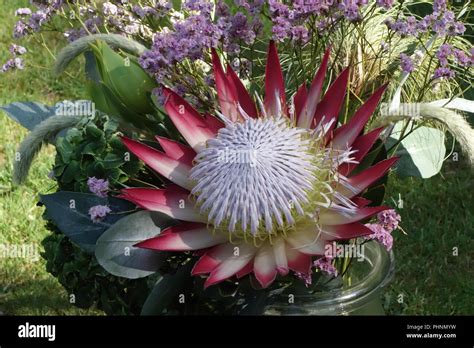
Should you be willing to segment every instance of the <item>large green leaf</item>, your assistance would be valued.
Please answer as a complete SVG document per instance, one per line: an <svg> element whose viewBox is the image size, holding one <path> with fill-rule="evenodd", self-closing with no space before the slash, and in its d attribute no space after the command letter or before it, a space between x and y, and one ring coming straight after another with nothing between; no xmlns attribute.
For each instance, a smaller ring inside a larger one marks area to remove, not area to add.
<svg viewBox="0 0 474 348"><path fill-rule="evenodd" d="M117 222L106 231L97 241L95 252L96 257L100 265L113 275L134 279L144 277L154 273L158 270L167 254L162 252L139 248L132 246L137 243L156 236L160 233L162 229L172 224L173 220L163 214L156 212L144 211L140 211L129 215Z"/></svg>
<svg viewBox="0 0 474 348"><path fill-rule="evenodd" d="M401 157L396 166L396 173L401 176L412 176L424 178L428 178L437 174L440 170L446 154L446 149L444 143L445 137L443 132L435 128L423 126L416 129L403 139L398 146L394 155ZM395 126L391 135L387 141L386 145L389 150L400 138L402 127L402 123L398 122Z"/></svg>
<svg viewBox="0 0 474 348"><path fill-rule="evenodd" d="M57 227L74 242L88 252L93 252L97 240L107 229L124 216L126 212L131 210L135 207L129 202L121 199L109 197L105 199L92 194L64 191L60 191L55 193L46 195L40 195L40 200L46 207L46 218L52 220ZM101 221L96 223L92 222L88 213L90 208L97 205L106 205L113 211Z"/></svg>

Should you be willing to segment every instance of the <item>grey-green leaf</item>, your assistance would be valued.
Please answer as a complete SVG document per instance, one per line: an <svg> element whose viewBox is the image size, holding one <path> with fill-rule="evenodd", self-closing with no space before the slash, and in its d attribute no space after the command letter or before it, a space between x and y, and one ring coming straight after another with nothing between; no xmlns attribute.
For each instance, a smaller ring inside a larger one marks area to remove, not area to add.
<svg viewBox="0 0 474 348"><path fill-rule="evenodd" d="M140 211L129 215L118 221L106 231L97 241L95 251L96 257L100 265L113 275L133 279L144 277L152 274L156 272L162 263L167 254L166 253L134 247L133 245L144 240L157 236L163 228L170 226L174 222L170 218L163 214L155 212L145 211Z"/></svg>
<svg viewBox="0 0 474 348"><path fill-rule="evenodd" d="M29 130L33 130L35 126L39 124L46 119L54 115L55 115L55 107L51 107L35 102L15 102L7 105L0 106L0 108L8 114L8 116Z"/></svg>
<svg viewBox="0 0 474 348"><path fill-rule="evenodd" d="M74 242L87 252L93 253L97 239L116 222L123 218L127 211L131 210L134 206L128 201L112 197L102 198L92 194L76 192L60 191L55 193L46 195L40 195L40 200L46 207L46 218L52 220L58 228ZM91 221L88 211L91 207L97 205L106 205L113 211L101 221L95 223Z"/></svg>
<svg viewBox="0 0 474 348"><path fill-rule="evenodd" d="M401 176L412 176L424 178L428 178L437 174L440 170L446 154L445 142L445 137L443 132L435 128L423 126L416 129L405 138L401 142L394 155L401 157L396 166L396 173ZM401 134L402 123L400 122L395 125L393 132L385 145L389 148L398 141Z"/></svg>

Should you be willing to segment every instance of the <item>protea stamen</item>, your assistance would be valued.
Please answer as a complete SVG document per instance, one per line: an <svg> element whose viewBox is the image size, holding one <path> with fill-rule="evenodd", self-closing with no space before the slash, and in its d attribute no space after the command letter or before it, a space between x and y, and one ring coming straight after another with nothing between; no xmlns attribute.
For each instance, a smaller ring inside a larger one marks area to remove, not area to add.
<svg viewBox="0 0 474 348"><path fill-rule="evenodd" d="M235 232L238 222L243 233L249 230L255 235L261 225L265 225L265 229L268 233L272 232L275 224L281 227L294 224L294 210L301 215L305 214L301 205L308 203L306 192L312 188L314 179L313 172L315 171L310 154L310 143L306 130L289 127L285 119L265 118L267 119L250 119L221 128L216 137L207 141L207 148L200 152L196 158L196 165L192 168L190 178L197 182L191 193L197 196L197 202L200 206L200 211L218 228L225 219L230 232Z"/></svg>

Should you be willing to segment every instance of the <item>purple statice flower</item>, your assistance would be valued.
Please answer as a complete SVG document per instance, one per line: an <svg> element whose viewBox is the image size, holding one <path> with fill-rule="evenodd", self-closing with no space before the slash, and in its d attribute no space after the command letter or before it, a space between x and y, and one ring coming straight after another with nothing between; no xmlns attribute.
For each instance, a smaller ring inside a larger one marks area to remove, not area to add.
<svg viewBox="0 0 474 348"><path fill-rule="evenodd" d="M125 33L130 35L134 35L138 33L139 33L140 25L139 27L138 23L134 23L127 25L124 27L124 31Z"/></svg>
<svg viewBox="0 0 474 348"><path fill-rule="evenodd" d="M322 14L326 14L329 10L336 2L333 0L293 0L293 8L297 14L297 17L303 17L310 14L320 15Z"/></svg>
<svg viewBox="0 0 474 348"><path fill-rule="evenodd" d="M259 16L254 16L254 17L252 20L250 25L252 29L256 36L257 36L262 33L263 33L264 24L263 23Z"/></svg>
<svg viewBox="0 0 474 348"><path fill-rule="evenodd" d="M402 36L406 36L413 35L413 36L417 33L418 29L417 27L418 27L416 20L414 17L410 16L405 20L398 20L394 22L387 22L387 25L393 30Z"/></svg>
<svg viewBox="0 0 474 348"><path fill-rule="evenodd" d="M428 31L432 26L435 21L436 21L437 17L436 15L432 14L431 14L423 17L417 24L417 28L418 32L424 33Z"/></svg>
<svg viewBox="0 0 474 348"><path fill-rule="evenodd" d="M13 44L12 43L9 49L10 53L15 56L18 55L22 55L26 53L27 51L25 47L19 45Z"/></svg>
<svg viewBox="0 0 474 348"><path fill-rule="evenodd" d="M69 42L72 42L82 37L87 35L87 34L83 28L79 29L70 29L65 31L63 35Z"/></svg>
<svg viewBox="0 0 474 348"><path fill-rule="evenodd" d="M175 93L179 95L180 96L184 97L187 91L188 91L187 87L182 84L176 84L174 89L173 89Z"/></svg>
<svg viewBox="0 0 474 348"><path fill-rule="evenodd" d="M414 16L411 16L407 17L404 28L404 31L405 35L410 36L416 36L418 32L417 29L417 24L418 22Z"/></svg>
<svg viewBox="0 0 474 348"><path fill-rule="evenodd" d="M399 223L401 219L400 215L393 209L388 209L378 213L377 216L378 223L383 226L384 229L389 233L398 228Z"/></svg>
<svg viewBox="0 0 474 348"><path fill-rule="evenodd" d="M433 3L433 13L437 15L442 13L446 11L447 7L446 0L434 0Z"/></svg>
<svg viewBox="0 0 474 348"><path fill-rule="evenodd" d="M32 14L32 12L30 8L19 8L15 11L15 15L18 16L27 16Z"/></svg>
<svg viewBox="0 0 474 348"><path fill-rule="evenodd" d="M22 20L16 22L14 28L13 35L15 38L19 38L23 37L28 34L28 27Z"/></svg>
<svg viewBox="0 0 474 348"><path fill-rule="evenodd" d="M278 0L268 0L269 8L272 15L272 17L283 17L288 18L290 14L290 9L287 5L283 3Z"/></svg>
<svg viewBox="0 0 474 348"><path fill-rule="evenodd" d="M441 67L436 69L433 75L433 79L446 78L446 79L453 78L455 75L454 71L453 71L447 67Z"/></svg>
<svg viewBox="0 0 474 348"><path fill-rule="evenodd" d="M182 9L190 11L197 11L201 13L201 14L210 15L213 9L213 3L209 1L201 0L187 0L182 4Z"/></svg>
<svg viewBox="0 0 474 348"><path fill-rule="evenodd" d="M166 97L164 93L163 94L163 90L161 87L157 87L152 90L152 96L154 96L155 97L158 104L162 106L164 106L164 105L166 101Z"/></svg>
<svg viewBox="0 0 474 348"><path fill-rule="evenodd" d="M409 73L413 71L414 69L414 64L412 59L407 55L403 53L401 53L400 56L400 65L403 72Z"/></svg>
<svg viewBox="0 0 474 348"><path fill-rule="evenodd" d="M297 26L296 26L291 29L292 39L294 41L300 43L305 43L308 41L309 37L308 29L305 27L301 25Z"/></svg>
<svg viewBox="0 0 474 348"><path fill-rule="evenodd" d="M227 28L226 32L224 34L227 40L235 41L240 40L244 41L247 44L252 44L256 37L255 33L250 26L247 17L241 12L239 12L232 16L230 24Z"/></svg>
<svg viewBox="0 0 474 348"><path fill-rule="evenodd" d="M343 15L347 20L352 21L356 21L361 19L361 15L359 11L360 4L358 0L342 0L339 5L339 9L341 10Z"/></svg>
<svg viewBox="0 0 474 348"><path fill-rule="evenodd" d="M289 21L283 17L278 17L273 20L273 25L272 29L273 39L277 41L282 41L287 38L288 38L291 32L292 26L290 22L291 21Z"/></svg>
<svg viewBox="0 0 474 348"><path fill-rule="evenodd" d="M250 9L250 5L248 1L246 0L234 0L234 2L236 6L244 8L248 10Z"/></svg>
<svg viewBox="0 0 474 348"><path fill-rule="evenodd" d="M382 7L386 9L390 9L393 6L394 0L376 0L376 2L377 6Z"/></svg>
<svg viewBox="0 0 474 348"><path fill-rule="evenodd" d="M316 26L318 35L321 35L325 33L330 26L332 22L333 21L329 18L321 18L323 19L316 20L315 24Z"/></svg>
<svg viewBox="0 0 474 348"><path fill-rule="evenodd" d="M380 243L389 251L392 249L393 245L393 238L389 231L387 231L383 225L379 223L374 223L370 224L365 224L366 227L370 229L373 233L364 238L371 240L376 240Z"/></svg>
<svg viewBox="0 0 474 348"><path fill-rule="evenodd" d="M97 33L98 31L98 27L99 27L103 24L103 20L101 17L97 16L94 16L84 21L84 25L88 32L89 31L91 33Z"/></svg>
<svg viewBox="0 0 474 348"><path fill-rule="evenodd" d="M436 56L439 60L440 64L442 67L446 67L448 64L448 59L452 54L453 53L452 46L449 44L444 44L440 46L436 54Z"/></svg>
<svg viewBox="0 0 474 348"><path fill-rule="evenodd" d="M157 33L154 35L152 49L148 51L140 57L140 63L143 68L155 77L159 83L163 83L170 71L170 67L186 59L194 61L203 57L204 51L208 51L212 47L216 47L222 38L224 30L219 24L214 24L209 15L200 13L195 13L184 19L176 22L171 31ZM226 21L227 28L231 27L231 22Z"/></svg>
<svg viewBox="0 0 474 348"><path fill-rule="evenodd" d="M220 19L225 18L230 16L230 11L229 7L223 0L219 0L216 4L216 17Z"/></svg>
<svg viewBox="0 0 474 348"><path fill-rule="evenodd" d="M46 0L48 1L42 0L30 0L30 4L31 3L43 11L52 12L59 10L62 6L66 4L66 0Z"/></svg>
<svg viewBox="0 0 474 348"><path fill-rule="evenodd" d="M239 44L234 42L229 43L225 44L225 50L229 55L234 56L239 54L241 48Z"/></svg>
<svg viewBox="0 0 474 348"><path fill-rule="evenodd" d="M294 14L287 5L277 0L270 0L268 1L273 24L272 31L273 39L277 41L282 41L290 36L292 27L292 17L294 20Z"/></svg>
<svg viewBox="0 0 474 348"><path fill-rule="evenodd" d="M31 15L31 16L28 23L30 28L34 31L39 31L42 25L46 22L48 18L47 14L44 11L40 10Z"/></svg>
<svg viewBox="0 0 474 348"><path fill-rule="evenodd" d="M322 257L315 261L314 260L313 266L322 271L328 274L333 276L337 276L338 274L337 269L333 266L332 262L332 258L324 257Z"/></svg>
<svg viewBox="0 0 474 348"><path fill-rule="evenodd" d="M306 287L308 287L312 284L312 280L311 273L294 272L295 276L301 280L304 281Z"/></svg>
<svg viewBox="0 0 474 348"><path fill-rule="evenodd" d="M118 13L118 9L116 5L109 2L105 2L102 6L102 8L104 15L111 16L117 15Z"/></svg>
<svg viewBox="0 0 474 348"><path fill-rule="evenodd" d="M214 87L215 85L215 80L213 76L209 75L207 75L206 77L205 75L204 81L207 86Z"/></svg>
<svg viewBox="0 0 474 348"><path fill-rule="evenodd" d="M163 15L162 10L165 8L160 8L160 11L158 11L154 8L149 6L144 6L142 7L138 5L134 5L132 9L132 10L138 17L143 18L147 16L158 16L158 17Z"/></svg>
<svg viewBox="0 0 474 348"><path fill-rule="evenodd" d="M466 27L465 26L462 22L458 21L452 25L452 26L449 31L449 35L453 36L458 35L462 35L466 31Z"/></svg>
<svg viewBox="0 0 474 348"><path fill-rule="evenodd" d="M23 70L24 68L24 63L22 59L18 57L15 57L17 58L10 59L2 66L1 71L2 72L6 72L10 70L15 69Z"/></svg>
<svg viewBox="0 0 474 348"><path fill-rule="evenodd" d="M104 205L97 205L90 208L88 213L89 213L91 220L95 223L97 223L101 221L107 214L111 212L111 210L108 206Z"/></svg>
<svg viewBox="0 0 474 348"><path fill-rule="evenodd" d="M471 60L465 52L459 49L455 49L453 52L456 60L459 65L465 67L470 65L470 62Z"/></svg>
<svg viewBox="0 0 474 348"><path fill-rule="evenodd" d="M107 197L107 192L109 189L109 184L108 180L100 179L95 178L97 177L89 177L87 181L87 184L90 191L96 195L100 197Z"/></svg>
<svg viewBox="0 0 474 348"><path fill-rule="evenodd" d="M456 22L454 12L450 11L445 11L433 24L433 31L437 33L437 34L441 36L450 35L455 35L462 34L465 30L464 25L460 22Z"/></svg>
<svg viewBox="0 0 474 348"><path fill-rule="evenodd" d="M262 10L262 8L266 1L264 0L252 0L249 4L248 12L256 18L261 12Z"/></svg>
<svg viewBox="0 0 474 348"><path fill-rule="evenodd" d="M142 7L138 5L134 5L132 8L132 12L136 14L138 17L142 18L146 16L147 15L146 10Z"/></svg>
<svg viewBox="0 0 474 348"><path fill-rule="evenodd" d="M23 70L24 68L24 64L23 59L17 57L17 58L12 59L14 60L14 64L16 69Z"/></svg>

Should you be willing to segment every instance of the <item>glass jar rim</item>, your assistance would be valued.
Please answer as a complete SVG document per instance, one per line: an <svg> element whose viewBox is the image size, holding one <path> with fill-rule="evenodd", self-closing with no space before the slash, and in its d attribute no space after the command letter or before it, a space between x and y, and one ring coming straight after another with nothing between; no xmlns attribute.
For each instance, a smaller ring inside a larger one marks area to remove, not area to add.
<svg viewBox="0 0 474 348"><path fill-rule="evenodd" d="M359 307L369 302L390 282L393 277L395 266L395 261L393 251L388 251L379 243L375 241L370 241L364 244L364 252L360 256L364 258L363 262L367 262L370 266L370 271L352 285L342 289L338 288L312 294L295 294L294 298L303 304L308 303L317 303L318 308L321 309L337 306L344 307ZM287 301L289 293L276 295L276 298L285 296L285 301Z"/></svg>

